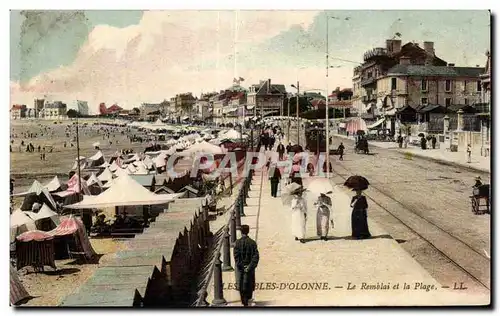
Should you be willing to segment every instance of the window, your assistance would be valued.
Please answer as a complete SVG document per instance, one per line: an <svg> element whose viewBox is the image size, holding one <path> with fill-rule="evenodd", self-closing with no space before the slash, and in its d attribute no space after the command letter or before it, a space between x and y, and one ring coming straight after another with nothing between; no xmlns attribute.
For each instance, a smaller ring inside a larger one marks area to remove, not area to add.
<svg viewBox="0 0 500 316"><path fill-rule="evenodd" d="M464 92L467 92L467 81L464 81Z"/></svg>
<svg viewBox="0 0 500 316"><path fill-rule="evenodd" d="M428 98L421 98L421 104L423 105L427 105L428 103Z"/></svg>
<svg viewBox="0 0 500 316"><path fill-rule="evenodd" d="M451 106L452 99L450 98L445 98L445 103L446 107Z"/></svg>
<svg viewBox="0 0 500 316"><path fill-rule="evenodd" d="M482 91L481 82L482 81L477 81L477 92L478 92Z"/></svg>
<svg viewBox="0 0 500 316"><path fill-rule="evenodd" d="M391 78L391 90L397 90L397 78Z"/></svg>
<svg viewBox="0 0 500 316"><path fill-rule="evenodd" d="M427 80L423 79L421 81L421 91L427 91Z"/></svg>
<svg viewBox="0 0 500 316"><path fill-rule="evenodd" d="M445 83L445 90L446 92L450 92L451 90L451 80L446 80Z"/></svg>
<svg viewBox="0 0 500 316"><path fill-rule="evenodd" d="M467 105L469 104L468 100L466 97L464 100L464 104Z"/></svg>

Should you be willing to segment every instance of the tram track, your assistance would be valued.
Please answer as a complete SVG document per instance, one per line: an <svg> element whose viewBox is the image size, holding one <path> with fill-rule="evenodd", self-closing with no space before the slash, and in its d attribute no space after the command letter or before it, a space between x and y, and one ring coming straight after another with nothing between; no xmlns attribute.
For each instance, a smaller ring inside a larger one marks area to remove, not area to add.
<svg viewBox="0 0 500 316"><path fill-rule="evenodd" d="M405 227L428 244L441 255L446 258L455 266L485 289L490 290L490 259L485 255L460 238L452 234L434 222L422 215L411 207L401 202L386 190L375 183L370 185L370 189L376 193L377 197L372 194L365 194L371 201L395 219ZM335 168L343 168L347 174L356 174L349 169L339 164L334 164L332 172L341 179L345 180L348 178L342 173L338 172Z"/></svg>

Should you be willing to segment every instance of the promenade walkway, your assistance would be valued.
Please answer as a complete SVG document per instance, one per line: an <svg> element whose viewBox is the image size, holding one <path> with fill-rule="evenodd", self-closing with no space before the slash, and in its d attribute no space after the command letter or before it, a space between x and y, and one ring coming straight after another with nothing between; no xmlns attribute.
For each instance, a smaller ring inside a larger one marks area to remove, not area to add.
<svg viewBox="0 0 500 316"><path fill-rule="evenodd" d="M270 185L266 171L259 171L255 174L242 223L250 226L250 236L259 244L260 260L256 273L257 286L252 306L392 306L489 304L489 297L466 294L458 290L453 290L454 284L440 284L406 252L373 220L369 219L369 226L373 238L366 240L352 240L350 226L350 193L342 187L335 187L332 197L334 203L333 212L334 228L330 230L328 241L319 240L316 236L316 211L312 207L312 197L309 203L306 244L295 241L291 233L291 219L289 209L282 206L281 198L271 198L270 193ZM224 296L230 306L241 306L239 294L234 288L235 278L234 272L223 272ZM213 298L213 285L210 285L207 301L211 302ZM234 268L233 254L231 252L231 264ZM311 179L303 179L306 186Z"/></svg>
<svg viewBox="0 0 500 316"><path fill-rule="evenodd" d="M451 152L443 148L423 150L417 146L408 145L408 148L399 148L397 143L393 142L384 142L370 141L368 145L382 148L393 149L404 154L408 154L425 159L437 161L443 163L455 165L489 173L491 170L491 157L487 157L481 156L479 150L473 150L471 156L471 162L467 163L467 154L465 151L455 152ZM334 137L349 139L354 141L354 137L341 134L335 134Z"/></svg>

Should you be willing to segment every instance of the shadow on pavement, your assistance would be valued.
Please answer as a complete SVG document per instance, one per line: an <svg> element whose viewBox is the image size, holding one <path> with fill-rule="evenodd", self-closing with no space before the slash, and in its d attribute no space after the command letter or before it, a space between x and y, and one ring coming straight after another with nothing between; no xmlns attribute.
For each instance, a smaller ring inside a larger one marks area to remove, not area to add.
<svg viewBox="0 0 500 316"><path fill-rule="evenodd" d="M326 241L343 240L353 240L358 241L356 240L361 240L363 239L357 239L351 236L329 236ZM391 235L386 234L382 234L384 235L371 236L370 238L366 238L363 240L375 239L393 239ZM320 237L315 237L313 238L309 238L303 239L304 243L318 241L324 241L319 238Z"/></svg>

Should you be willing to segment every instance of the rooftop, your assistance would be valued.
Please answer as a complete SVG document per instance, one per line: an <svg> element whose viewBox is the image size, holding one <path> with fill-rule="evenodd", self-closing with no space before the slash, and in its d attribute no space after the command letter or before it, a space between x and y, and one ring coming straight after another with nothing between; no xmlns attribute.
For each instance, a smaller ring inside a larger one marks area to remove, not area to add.
<svg viewBox="0 0 500 316"><path fill-rule="evenodd" d="M458 77L479 77L486 70L482 67L461 67L439 66L415 65L396 65L388 70L387 75L395 75L418 76L435 76Z"/></svg>

